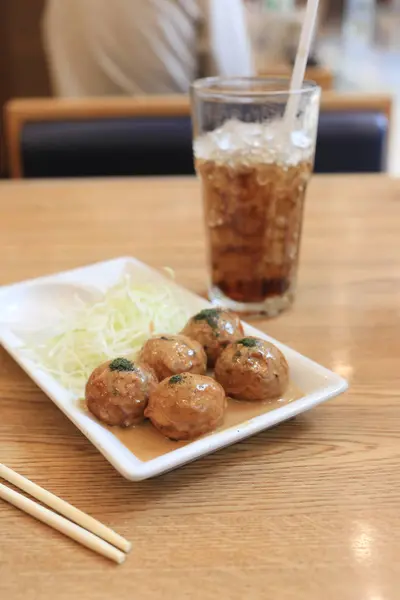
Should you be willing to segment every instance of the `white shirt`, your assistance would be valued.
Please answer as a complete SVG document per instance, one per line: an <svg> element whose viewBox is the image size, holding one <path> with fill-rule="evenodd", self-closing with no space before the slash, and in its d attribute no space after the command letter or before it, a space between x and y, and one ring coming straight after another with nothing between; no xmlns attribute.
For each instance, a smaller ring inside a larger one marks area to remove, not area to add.
<svg viewBox="0 0 400 600"><path fill-rule="evenodd" d="M48 0L43 23L44 41L55 93L64 96L121 95L186 93L194 79L201 75L245 76L253 73L252 59L242 0Z"/></svg>

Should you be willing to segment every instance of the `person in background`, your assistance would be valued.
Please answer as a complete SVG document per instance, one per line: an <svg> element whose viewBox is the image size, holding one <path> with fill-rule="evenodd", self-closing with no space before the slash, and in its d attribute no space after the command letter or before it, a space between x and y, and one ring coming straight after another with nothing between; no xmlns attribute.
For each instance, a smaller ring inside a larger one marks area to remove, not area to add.
<svg viewBox="0 0 400 600"><path fill-rule="evenodd" d="M44 45L55 95L73 97L108 95L163 94L186 93L192 81L200 76L218 75L225 76L247 76L253 74L251 47L248 37L242 0L48 0L43 21Z"/></svg>

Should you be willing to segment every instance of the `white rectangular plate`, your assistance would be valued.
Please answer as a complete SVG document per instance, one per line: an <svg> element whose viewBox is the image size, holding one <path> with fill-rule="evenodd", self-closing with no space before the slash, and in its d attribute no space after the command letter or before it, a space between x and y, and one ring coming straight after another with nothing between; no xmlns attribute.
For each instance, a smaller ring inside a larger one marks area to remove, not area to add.
<svg viewBox="0 0 400 600"><path fill-rule="evenodd" d="M82 410L73 395L50 375L39 368L22 352L22 340L18 335L18 330L25 330L42 319L51 317L52 311L62 311L67 309L72 297L78 290L81 296L101 293L118 282L123 274L128 273L132 278L145 276L154 281L161 280L179 290L180 298L191 315L210 305L207 301L169 281L156 271L134 259L124 257L0 288L0 343L35 382L123 476L130 480L137 481L152 477L173 469L273 426L306 411L322 402L339 395L347 389L347 382L338 375L312 361L251 326L244 323L245 334L257 336L273 342L283 351L289 363L292 381L304 392L304 397L253 418L240 425L214 433L149 461L142 462L131 452L108 430Z"/></svg>

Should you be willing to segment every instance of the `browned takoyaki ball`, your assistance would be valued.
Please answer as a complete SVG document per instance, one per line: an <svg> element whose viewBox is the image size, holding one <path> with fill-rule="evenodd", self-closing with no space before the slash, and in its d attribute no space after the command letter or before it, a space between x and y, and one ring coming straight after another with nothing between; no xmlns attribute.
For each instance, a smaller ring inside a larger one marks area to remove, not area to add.
<svg viewBox="0 0 400 600"><path fill-rule="evenodd" d="M281 351L271 343L255 337L246 337L232 344L224 350L217 361L215 368L215 378L223 387L227 395L236 399L252 401L259 401L281 397L287 388L289 380L289 369L287 361Z"/></svg>
<svg viewBox="0 0 400 600"><path fill-rule="evenodd" d="M154 369L159 381L173 375L185 372L189 372L197 374L205 374L207 365L207 358L203 348L199 342L192 340L184 335L172 335L167 334L154 337L146 341L140 353L139 358L140 362L147 364Z"/></svg>
<svg viewBox="0 0 400 600"><path fill-rule="evenodd" d="M211 308L203 310L191 318L183 329L182 333L187 336L198 341L204 348L208 359L208 365L212 367L223 350L230 343L235 341L244 335L243 328L239 318L236 314L228 310L217 308Z"/></svg>
<svg viewBox="0 0 400 600"><path fill-rule="evenodd" d="M95 369L90 376L86 385L85 395L88 409L101 421L109 425L127 427L141 423L144 418L144 410L147 405L149 395L156 387L158 382L154 371L146 365L135 363L125 358L117 358L112 361L107 361Z"/></svg>
<svg viewBox="0 0 400 600"><path fill-rule="evenodd" d="M212 378L198 374L183 373L163 380L151 394L148 405L145 411L145 416L149 418L154 426L165 436L175 440L190 440L209 432L213 430L222 423L226 407L226 398L223 388Z"/></svg>

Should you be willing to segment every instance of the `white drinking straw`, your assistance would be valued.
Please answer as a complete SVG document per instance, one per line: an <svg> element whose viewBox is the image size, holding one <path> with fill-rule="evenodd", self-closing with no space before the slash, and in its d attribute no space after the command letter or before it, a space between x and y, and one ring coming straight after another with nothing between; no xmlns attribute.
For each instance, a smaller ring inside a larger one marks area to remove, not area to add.
<svg viewBox="0 0 400 600"><path fill-rule="evenodd" d="M304 78L312 42L318 9L319 4L319 0L308 0L297 52L290 85L290 92L301 90ZM290 93L288 100L285 113L285 123L287 131L293 130L294 124L298 109L299 95L295 93Z"/></svg>

